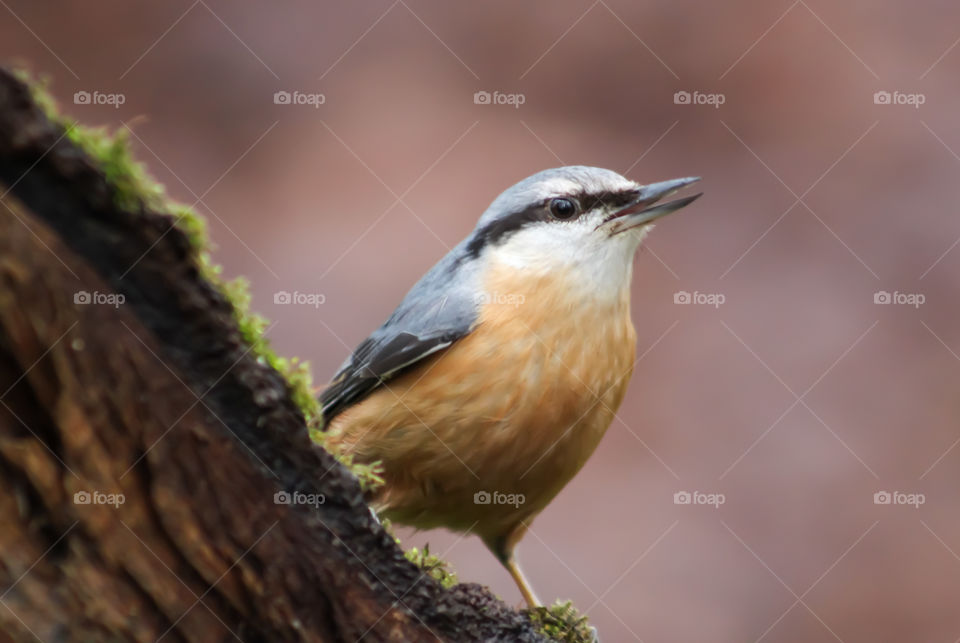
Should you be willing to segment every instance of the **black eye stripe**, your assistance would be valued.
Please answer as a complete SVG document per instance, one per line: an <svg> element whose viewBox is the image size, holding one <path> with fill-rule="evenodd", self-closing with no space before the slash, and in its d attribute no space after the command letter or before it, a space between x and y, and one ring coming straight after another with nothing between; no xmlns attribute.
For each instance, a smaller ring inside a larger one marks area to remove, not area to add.
<svg viewBox="0 0 960 643"><path fill-rule="evenodd" d="M526 208L498 218L476 231L466 246L466 254L470 257L477 257L485 246L497 244L511 234L530 224L541 221L559 221L550 214L550 203L557 198L566 198L579 204L578 213L587 212L599 206L610 207L624 207L634 202L637 197L637 191L632 189L623 191L607 191L596 193L581 192L564 197L554 197L534 204Z"/></svg>
<svg viewBox="0 0 960 643"><path fill-rule="evenodd" d="M477 257L484 247L494 245L507 236L532 223L549 219L549 212L545 207L546 203L539 203L502 217L493 221L476 231L466 247L467 254L472 257Z"/></svg>
<svg viewBox="0 0 960 643"><path fill-rule="evenodd" d="M635 201L638 195L637 190L616 191L608 191L597 193L581 193L578 197L584 211L588 211L601 206L617 208L628 206Z"/></svg>

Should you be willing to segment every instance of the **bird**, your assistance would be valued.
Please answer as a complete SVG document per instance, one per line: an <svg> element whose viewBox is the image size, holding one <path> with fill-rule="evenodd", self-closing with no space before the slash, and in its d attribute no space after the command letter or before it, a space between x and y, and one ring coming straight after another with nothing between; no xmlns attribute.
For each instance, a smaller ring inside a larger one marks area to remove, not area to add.
<svg viewBox="0 0 960 643"><path fill-rule="evenodd" d="M655 221L694 202L702 193L662 203L663 199L699 180L699 176L641 184L605 168L568 166L539 171L502 192L480 216L474 230L417 281L386 321L355 348L320 395L326 447L362 463L381 463L385 484L370 497L371 508L381 517L420 529L442 528L476 534L511 575L528 607L541 605L518 563L515 549L531 523L586 463L614 418L626 392L635 362L636 334L629 310L633 257Z"/></svg>

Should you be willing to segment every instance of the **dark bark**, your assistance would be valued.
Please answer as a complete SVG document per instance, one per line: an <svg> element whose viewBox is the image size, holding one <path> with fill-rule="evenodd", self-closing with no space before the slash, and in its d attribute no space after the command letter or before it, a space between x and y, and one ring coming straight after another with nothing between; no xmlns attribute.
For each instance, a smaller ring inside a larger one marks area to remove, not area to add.
<svg viewBox="0 0 960 643"><path fill-rule="evenodd" d="M308 438L305 422L281 375L257 360L242 341L228 300L201 276L187 238L170 216L143 208L121 210L104 174L35 104L26 85L0 70L0 254L0 640L27 640L246 641L332 640L541 640L524 615L507 607L479 585L459 585L447 591L410 562L369 513L355 478ZM275 504L274 493L285 490L326 496L319 506ZM74 494L81 492L124 495L123 504L77 504ZM121 305L75 303L83 293L124 296Z"/></svg>

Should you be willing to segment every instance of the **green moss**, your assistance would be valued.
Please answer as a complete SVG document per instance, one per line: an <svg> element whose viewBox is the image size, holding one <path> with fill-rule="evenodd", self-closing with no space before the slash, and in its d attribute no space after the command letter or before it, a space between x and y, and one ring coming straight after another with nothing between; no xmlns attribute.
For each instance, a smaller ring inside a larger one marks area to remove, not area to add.
<svg viewBox="0 0 960 643"><path fill-rule="evenodd" d="M49 81L49 77L43 77L35 78L25 69L19 68L12 71L13 75L22 82L29 86L34 101L47 116L58 121L62 121L57 104L48 89Z"/></svg>
<svg viewBox="0 0 960 643"><path fill-rule="evenodd" d="M144 167L132 158L129 143L129 135L127 130L119 130L112 133L105 128L92 128L74 124L68 130L67 137L98 161L107 180L114 188L114 201L119 209L134 211L145 205L152 208L158 208L167 205L165 198L163 187L149 178Z"/></svg>
<svg viewBox="0 0 960 643"><path fill-rule="evenodd" d="M415 547L404 551L406 558L428 575L440 583L442 587L449 589L458 583L457 576L448 563L429 551L429 543L421 550ZM390 535L401 549L403 549L402 543L394 533L391 520L382 518L381 522L383 527Z"/></svg>
<svg viewBox="0 0 960 643"><path fill-rule="evenodd" d="M532 622L538 626L541 633L553 640L568 643L591 643L598 640L596 631L589 624L586 616L581 615L571 601L557 601L550 607L540 607L526 610Z"/></svg>
<svg viewBox="0 0 960 643"><path fill-rule="evenodd" d="M448 589L457 584L457 576L450 568L448 563L435 555L430 553L428 544L421 550L415 547L405 551L406 558L422 569L427 574L439 582L443 587Z"/></svg>
<svg viewBox="0 0 960 643"><path fill-rule="evenodd" d="M114 188L116 206L126 210L135 210L143 205L157 209L168 204L164 196L163 187L150 179L144 166L133 159L130 149L127 130L111 132L105 128L82 126L75 121L61 114L55 100L47 88L47 79L35 80L24 70L17 70L14 75L30 86L33 99L49 118L64 127L67 138L83 149L93 158L97 160L108 181Z"/></svg>

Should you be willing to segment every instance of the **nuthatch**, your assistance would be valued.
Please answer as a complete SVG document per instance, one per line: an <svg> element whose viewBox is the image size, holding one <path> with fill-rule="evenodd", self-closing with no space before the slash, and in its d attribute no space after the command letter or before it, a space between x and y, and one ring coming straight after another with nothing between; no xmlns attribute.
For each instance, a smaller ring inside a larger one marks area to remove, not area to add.
<svg viewBox="0 0 960 643"><path fill-rule="evenodd" d="M541 171L501 193L481 216L475 229L417 282L386 322L358 346L321 396L329 446L364 463L382 462L386 483L371 500L374 510L393 521L423 529L441 527L477 534L510 573L530 607L539 604L514 557L514 548L532 521L583 466L609 426L623 398L634 364L636 336L629 312L633 255L654 221L693 202L700 194L656 205L662 199L699 179L686 178L641 185L607 169L573 166Z"/></svg>

